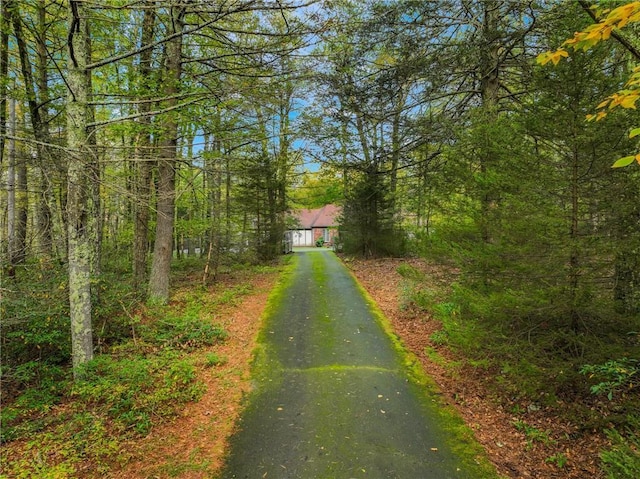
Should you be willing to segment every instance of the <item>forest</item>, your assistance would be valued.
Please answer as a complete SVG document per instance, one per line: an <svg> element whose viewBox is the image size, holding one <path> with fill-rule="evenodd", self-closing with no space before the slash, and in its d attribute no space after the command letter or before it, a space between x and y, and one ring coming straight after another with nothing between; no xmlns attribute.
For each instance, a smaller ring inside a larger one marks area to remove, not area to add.
<svg viewBox="0 0 640 479"><path fill-rule="evenodd" d="M640 402L638 380L640 345L640 118L635 107L640 95L640 2L512 0L0 0L0 321L1 477L103 477L118 462L125 440L146 434L204 392L188 353L225 342L228 330L203 318L203 310L235 304L252 290L245 282L227 284L226 277L276 274L283 267L282 240L296 209L341 205L339 256L346 258L417 258L448 272L449 284L436 286L412 266L400 266L406 304L439 322L429 342L495 379L489 394L510 404L516 417L522 407L547 408L576 425L574 436L598 435L604 444L596 460L604 478L640 478ZM563 478L573 458L562 450L549 459ZM203 361L211 368L227 360L209 352ZM37 444L49 450L34 462L32 451ZM529 439L539 431L515 421Z"/></svg>

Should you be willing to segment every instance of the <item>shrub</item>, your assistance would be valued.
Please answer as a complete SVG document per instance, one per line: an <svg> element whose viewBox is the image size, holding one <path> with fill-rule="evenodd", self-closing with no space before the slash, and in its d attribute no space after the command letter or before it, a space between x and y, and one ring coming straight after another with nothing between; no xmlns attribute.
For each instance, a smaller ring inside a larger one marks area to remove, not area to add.
<svg viewBox="0 0 640 479"><path fill-rule="evenodd" d="M640 439L637 434L638 428L640 425L638 418L628 417L628 425L624 435L614 429L606 431L607 435L611 441L612 445L610 449L601 453L601 457L608 479L635 479L640 477Z"/></svg>
<svg viewBox="0 0 640 479"><path fill-rule="evenodd" d="M226 364L228 360L226 357L222 356L222 357L215 353L208 353L205 358L205 363L204 363L206 367L213 367L222 365Z"/></svg>
<svg viewBox="0 0 640 479"><path fill-rule="evenodd" d="M609 400L612 400L614 393L624 390L627 392L635 388L635 378L640 369L638 361L634 359L625 358L618 360L612 360L608 361L603 364L593 365L584 365L580 370L580 374L587 375L591 378L595 378L600 381L590 387L593 394L606 394Z"/></svg>
<svg viewBox="0 0 640 479"><path fill-rule="evenodd" d="M415 282L423 281L425 277L424 273L407 263L400 263L396 269L397 273L401 275L405 279Z"/></svg>
<svg viewBox="0 0 640 479"><path fill-rule="evenodd" d="M192 349L203 346L211 346L227 338L228 334L223 328L210 322L202 320L189 314L182 316L168 316L162 319L155 320L148 324L140 327L140 334L143 340L151 344L166 348Z"/></svg>
<svg viewBox="0 0 640 479"><path fill-rule="evenodd" d="M6 367L12 368L47 357L49 364L63 364L70 358L71 346L69 331L69 319L67 286L65 272L60 268L33 272L27 271L30 276L25 276L10 290L3 291L3 296L0 302L0 316L2 320L2 328L0 328L0 340L2 344L0 351L0 362L5 366L5 373L13 374Z"/></svg>
<svg viewBox="0 0 640 479"><path fill-rule="evenodd" d="M101 411L125 429L132 429L141 434L147 433L153 423L152 418L170 416L184 403L197 399L202 394L202 385L197 383L194 366L190 361L177 358L175 354L163 354L149 358L140 358L116 360L109 356L99 356L85 366L84 380L75 383L71 394L85 404Z"/></svg>

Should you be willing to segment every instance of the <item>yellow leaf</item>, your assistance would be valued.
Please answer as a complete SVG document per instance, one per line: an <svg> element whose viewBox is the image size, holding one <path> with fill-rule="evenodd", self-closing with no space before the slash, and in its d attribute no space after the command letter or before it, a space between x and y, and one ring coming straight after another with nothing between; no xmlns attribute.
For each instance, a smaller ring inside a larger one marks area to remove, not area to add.
<svg viewBox="0 0 640 479"><path fill-rule="evenodd" d="M603 111L599 111L596 118L596 121L600 121L601 120L608 115L607 114L607 113Z"/></svg>
<svg viewBox="0 0 640 479"><path fill-rule="evenodd" d="M544 65L550 61L551 57L551 52L546 52L539 54L536 58L536 62L541 65Z"/></svg>
<svg viewBox="0 0 640 479"><path fill-rule="evenodd" d="M603 31L607 26L603 24L595 24L585 29L584 33L587 33L582 40L585 41L589 41L593 40L598 41L602 38Z"/></svg>
<svg viewBox="0 0 640 479"><path fill-rule="evenodd" d="M544 65L551 61L554 65L558 64L562 57L568 57L569 53L565 50L560 48L554 52L545 52L538 55L536 59L537 63Z"/></svg>
<svg viewBox="0 0 640 479"><path fill-rule="evenodd" d="M587 114L586 117L586 121L593 121L596 117L596 115L594 114Z"/></svg>
<svg viewBox="0 0 640 479"><path fill-rule="evenodd" d="M599 42L599 38L593 38L589 39L586 39L575 46L578 47L582 47L583 51L587 51L588 50Z"/></svg>
<svg viewBox="0 0 640 479"><path fill-rule="evenodd" d="M631 109L636 109L635 103L640 97L640 93L636 94L633 94L627 95L626 94L620 102L620 106L624 108Z"/></svg>
<svg viewBox="0 0 640 479"><path fill-rule="evenodd" d="M633 14L637 12L640 7L640 2L636 1L636 2L627 3L611 11L607 16L605 20L606 23L612 25L616 23L618 28L622 28L629 22L630 18Z"/></svg>
<svg viewBox="0 0 640 479"><path fill-rule="evenodd" d="M559 57L569 57L569 53L565 50L561 48L560 48L556 51L556 55Z"/></svg>
<svg viewBox="0 0 640 479"><path fill-rule="evenodd" d="M554 66L558 64L560 61L561 56L557 55L553 54L555 55L551 55L551 61L552 61Z"/></svg>
<svg viewBox="0 0 640 479"><path fill-rule="evenodd" d="M616 93L615 93L610 97L611 99L611 101L609 105L609 109L612 109L617 106L621 103L623 97L620 95Z"/></svg>
<svg viewBox="0 0 640 479"><path fill-rule="evenodd" d="M597 106L596 108L599 109L606 107L607 105L611 100L612 99L608 98L606 99L598 105Z"/></svg>

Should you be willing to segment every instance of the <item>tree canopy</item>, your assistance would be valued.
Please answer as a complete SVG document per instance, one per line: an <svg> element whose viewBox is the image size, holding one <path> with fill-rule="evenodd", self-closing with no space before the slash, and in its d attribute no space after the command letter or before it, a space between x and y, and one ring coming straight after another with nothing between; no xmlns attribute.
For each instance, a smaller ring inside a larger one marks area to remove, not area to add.
<svg viewBox="0 0 640 479"><path fill-rule="evenodd" d="M4 0L0 5L0 303L2 375L16 392L54 371L66 370L80 383L102 352L115 351L129 340L149 352L157 346L138 343L137 328L144 320L132 310L169 306L186 264L197 264L199 281L205 289L241 265L275 264L280 258L291 212L332 203L342 206L337 251L346 256L427 258L447 267L455 279L445 296L422 289L414 274L407 288L442 324L439 341L466 349L477 363L487 360L505 378L511 369L498 363L528 365L541 376L552 370L551 393L536 382L538 396L573 399L568 391L585 386L580 368L636 357L640 307L640 207L637 169L617 169L640 161L637 106L640 95L640 54L635 37L640 19L640 2L548 2L497 0L237 0L233 2L166 1ZM630 394L638 394L633 381L624 382Z"/></svg>

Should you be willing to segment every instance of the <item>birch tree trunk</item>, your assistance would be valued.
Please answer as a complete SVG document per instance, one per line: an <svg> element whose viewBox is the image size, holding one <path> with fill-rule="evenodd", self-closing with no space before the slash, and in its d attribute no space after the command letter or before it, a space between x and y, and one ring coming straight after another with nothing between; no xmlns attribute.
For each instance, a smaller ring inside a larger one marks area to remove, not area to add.
<svg viewBox="0 0 640 479"><path fill-rule="evenodd" d="M87 76L91 73L85 68L91 58L87 39L89 31L83 2L71 0L69 4L69 28L67 57L68 65L67 80L68 90L67 113L68 179L67 214L69 293L73 367L74 377L78 378L81 366L93 357L91 292L90 287L92 248L97 239L91 237L91 233L96 231L90 227L90 218L92 214L87 173L90 169L91 154L87 132L90 115L88 101L89 96Z"/></svg>
<svg viewBox="0 0 640 479"><path fill-rule="evenodd" d="M170 268L173 251L173 235L175 200L175 182L177 163L177 150L178 122L174 112L170 112L162 122L162 130L160 134L158 169L157 204L157 220L152 265L149 283L149 300L153 302L166 303L169 298L169 288ZM171 12L172 25L168 34L176 36L167 43L164 84L164 97L169 98L166 102L165 108L171 108L177 104L177 94L180 90L182 46L183 16L185 12L184 7L172 7Z"/></svg>

